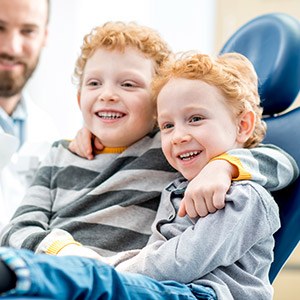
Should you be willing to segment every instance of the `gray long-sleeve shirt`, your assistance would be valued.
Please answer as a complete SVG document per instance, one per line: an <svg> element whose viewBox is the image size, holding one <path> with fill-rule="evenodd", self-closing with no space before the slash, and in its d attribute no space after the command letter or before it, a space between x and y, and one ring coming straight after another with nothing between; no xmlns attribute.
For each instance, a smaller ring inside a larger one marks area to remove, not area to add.
<svg viewBox="0 0 300 300"><path fill-rule="evenodd" d="M189 283L200 284L212 287L216 292L219 299L234 300L253 299L272 299L273 291L268 276L271 263L273 259L273 250L274 244L273 233L277 231L280 226L278 208L276 203L268 192L258 184L247 181L233 183L226 197L226 204L225 208L203 218L192 219L188 217L180 218L176 214L181 199L180 192L187 185L186 181L176 180L163 191L161 203L152 229L153 233L146 248L136 251L121 253L112 260L111 264L115 265L117 270L144 274L160 280L175 280L182 283Z"/></svg>

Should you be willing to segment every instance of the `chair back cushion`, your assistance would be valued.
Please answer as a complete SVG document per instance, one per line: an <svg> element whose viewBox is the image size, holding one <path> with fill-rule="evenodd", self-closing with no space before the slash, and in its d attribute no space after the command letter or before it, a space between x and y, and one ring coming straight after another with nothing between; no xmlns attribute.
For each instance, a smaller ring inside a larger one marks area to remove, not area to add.
<svg viewBox="0 0 300 300"><path fill-rule="evenodd" d="M220 53L237 52L243 54L252 62L255 67L259 80L259 91L264 111L264 115L272 115L281 112L289 107L294 101L300 89L300 21L284 13L272 13L260 16L250 21L243 26L232 35L222 49Z"/></svg>
<svg viewBox="0 0 300 300"><path fill-rule="evenodd" d="M260 16L247 23L243 26L230 38L221 51L221 53L236 52L243 54L253 63L259 78L259 91L261 99L261 103L264 108L264 117L268 127L264 143L269 143L277 145L294 157L299 167L300 165L300 108L295 109L285 114L277 115L288 108L295 100L298 94L300 87L300 21L288 15L281 13L272 13ZM274 261L271 267L269 276L272 283L287 259L298 243L300 238L300 179L298 178L295 182L286 188L277 192L272 193L279 206L280 211L281 227L275 235Z"/></svg>

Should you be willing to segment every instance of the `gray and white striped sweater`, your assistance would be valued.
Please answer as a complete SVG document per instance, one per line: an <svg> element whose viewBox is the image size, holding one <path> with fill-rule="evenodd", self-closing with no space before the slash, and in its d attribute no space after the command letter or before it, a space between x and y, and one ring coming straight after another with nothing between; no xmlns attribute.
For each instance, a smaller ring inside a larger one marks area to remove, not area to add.
<svg viewBox="0 0 300 300"><path fill-rule="evenodd" d="M76 156L67 149L68 142L62 141L54 143L48 156L39 169L33 183L9 224L3 230L1 236L1 245L10 246L17 248L27 248L35 251L51 231L56 228L62 229L70 233L79 242L94 249L103 256L109 256L122 251L141 248L145 246L151 233L151 225L155 217L160 198L161 192L168 183L179 177L178 173L167 164L160 147L160 133L147 136L130 147L120 154L99 154L91 161ZM251 149L234 149L234 155L240 158L243 165L251 174L253 180L272 189L280 188L292 181L295 176L295 166L292 161L279 151L270 147Z"/></svg>

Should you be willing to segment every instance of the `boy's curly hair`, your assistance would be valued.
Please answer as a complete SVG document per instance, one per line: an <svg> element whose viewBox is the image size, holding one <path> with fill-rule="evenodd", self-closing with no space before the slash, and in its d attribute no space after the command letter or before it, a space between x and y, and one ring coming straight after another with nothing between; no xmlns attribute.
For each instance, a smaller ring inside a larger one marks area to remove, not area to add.
<svg viewBox="0 0 300 300"><path fill-rule="evenodd" d="M108 22L101 26L95 27L89 34L85 35L81 48L81 52L76 62L73 78L80 88L82 81L83 72L87 61L97 49L102 48L110 50L114 50L125 51L126 47L131 47L138 50L147 57L153 59L155 72L157 72L160 67L169 56L172 53L167 44L156 31L148 27L139 25L133 22L126 23L122 22Z"/></svg>
<svg viewBox="0 0 300 300"><path fill-rule="evenodd" d="M194 80L200 80L218 88L224 95L235 116L237 117L247 110L252 110L255 114L256 118L254 131L252 135L246 142L244 148L250 148L254 147L261 142L265 135L266 131L266 125L262 118L262 113L263 109L260 105L260 98L258 92L258 80L257 75L251 62L243 55L236 53L229 53L221 55L215 58L211 56L203 54L199 54L185 53L173 62L170 61L166 63L154 80L152 85L153 91L153 100L156 101L159 92L168 81L173 78L182 78Z"/></svg>

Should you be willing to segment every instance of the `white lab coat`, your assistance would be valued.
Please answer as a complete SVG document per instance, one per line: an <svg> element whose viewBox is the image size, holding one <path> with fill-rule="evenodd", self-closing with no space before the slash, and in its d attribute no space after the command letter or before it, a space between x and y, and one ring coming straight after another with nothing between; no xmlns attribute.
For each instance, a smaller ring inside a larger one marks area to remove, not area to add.
<svg viewBox="0 0 300 300"><path fill-rule="evenodd" d="M25 96L28 118L26 129L26 140L20 149L12 155L11 159L0 171L0 228L9 221L24 196L26 190L33 178L35 172L43 159L49 150L52 143L59 138L57 126L54 125L54 121L41 109L26 96ZM0 128L0 132L4 131ZM5 147L5 145L1 145L1 147Z"/></svg>

